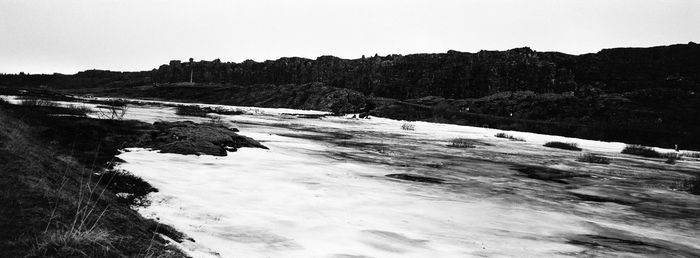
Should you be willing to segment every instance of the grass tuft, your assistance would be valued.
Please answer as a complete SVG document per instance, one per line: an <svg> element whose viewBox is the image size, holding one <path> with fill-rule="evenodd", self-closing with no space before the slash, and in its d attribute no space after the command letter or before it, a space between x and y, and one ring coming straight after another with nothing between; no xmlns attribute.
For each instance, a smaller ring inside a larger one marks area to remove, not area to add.
<svg viewBox="0 0 700 258"><path fill-rule="evenodd" d="M176 107L176 114L178 115L185 116L206 117L209 112L209 109L194 105L182 105Z"/></svg>
<svg viewBox="0 0 700 258"><path fill-rule="evenodd" d="M415 125L411 123L403 123L401 127L402 130L406 130L411 131L415 130Z"/></svg>
<svg viewBox="0 0 700 258"><path fill-rule="evenodd" d="M74 111L78 113L85 114L95 112L91 108L84 105L76 105L70 104L72 105L68 105L67 108Z"/></svg>
<svg viewBox="0 0 700 258"><path fill-rule="evenodd" d="M579 146L575 143L570 143L553 141L552 142L548 142L543 145L546 147L555 148L568 150L577 151L581 151L582 149L578 147Z"/></svg>
<svg viewBox="0 0 700 258"><path fill-rule="evenodd" d="M30 98L28 99L20 100L19 105L26 106L33 106L52 107L57 107L60 105L56 103L48 100L34 98Z"/></svg>
<svg viewBox="0 0 700 258"><path fill-rule="evenodd" d="M680 155L682 156L694 158L700 158L700 152L684 152Z"/></svg>
<svg viewBox="0 0 700 258"><path fill-rule="evenodd" d="M524 139L519 137L515 137L511 135L504 133L501 132L496 134L495 137L500 138L508 139L512 141L520 141L524 142L525 141Z"/></svg>
<svg viewBox="0 0 700 258"><path fill-rule="evenodd" d="M584 162L602 164L609 164L610 162L610 158L605 157L596 155L591 153L585 153L580 156L577 160L577 161Z"/></svg>
<svg viewBox="0 0 700 258"><path fill-rule="evenodd" d="M621 153L645 157L654 158L659 158L663 155L656 151L652 148L640 145L627 145L622 151Z"/></svg>
<svg viewBox="0 0 700 258"><path fill-rule="evenodd" d="M239 110L230 110L225 108L219 107L215 108L207 107L203 107L195 105L180 105L176 107L176 115L186 116L207 117L208 113L212 113L224 115L240 115L245 113Z"/></svg>
<svg viewBox="0 0 700 258"><path fill-rule="evenodd" d="M449 147L464 148L475 148L477 142L474 140L466 138L455 138L450 141Z"/></svg>
<svg viewBox="0 0 700 258"><path fill-rule="evenodd" d="M116 193L119 201L134 207L141 206L145 206L149 205L148 199L146 198L149 193L154 192L158 192L158 190L142 179L124 170L110 170L101 174L97 182L104 184L107 188Z"/></svg>
<svg viewBox="0 0 700 258"><path fill-rule="evenodd" d="M675 188L679 190L685 191L692 194L696 195L700 195L700 176L694 176L689 178L681 180L676 186Z"/></svg>
<svg viewBox="0 0 700 258"><path fill-rule="evenodd" d="M107 231L102 229L95 229L93 230L57 230L47 231L38 238L36 243L30 251L30 256L46 256L69 257L80 256L87 257L101 253L94 250L100 250L105 255L113 245L113 241L118 240Z"/></svg>

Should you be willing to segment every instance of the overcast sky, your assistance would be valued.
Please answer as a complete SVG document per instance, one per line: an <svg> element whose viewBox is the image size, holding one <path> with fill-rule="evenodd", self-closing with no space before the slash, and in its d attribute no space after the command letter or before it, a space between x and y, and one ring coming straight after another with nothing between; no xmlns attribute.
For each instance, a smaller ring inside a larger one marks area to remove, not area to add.
<svg viewBox="0 0 700 258"><path fill-rule="evenodd" d="M238 62L248 59L259 61L287 56L314 58L321 55L333 55L345 58L357 58L362 55L387 54L436 53L452 49L460 51L499 50L527 46L539 51L557 51L575 54L596 52L603 48L662 45L700 41L700 0L390 0L193 0L0 0L0 72L71 73L88 69L104 69L128 71L153 69L173 59L220 60Z"/></svg>

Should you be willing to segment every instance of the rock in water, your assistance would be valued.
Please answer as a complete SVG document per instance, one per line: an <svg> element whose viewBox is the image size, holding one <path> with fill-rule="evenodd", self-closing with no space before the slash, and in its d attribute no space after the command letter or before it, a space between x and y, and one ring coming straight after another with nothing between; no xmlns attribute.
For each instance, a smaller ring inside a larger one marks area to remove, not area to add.
<svg viewBox="0 0 700 258"><path fill-rule="evenodd" d="M241 147L268 148L255 140L249 137L238 135L236 130L219 125L199 124L189 121L183 122L157 122L153 125L158 129L157 133L149 147L160 150L163 153L192 154L199 155L201 154L219 156L227 156L227 150L234 151Z"/></svg>

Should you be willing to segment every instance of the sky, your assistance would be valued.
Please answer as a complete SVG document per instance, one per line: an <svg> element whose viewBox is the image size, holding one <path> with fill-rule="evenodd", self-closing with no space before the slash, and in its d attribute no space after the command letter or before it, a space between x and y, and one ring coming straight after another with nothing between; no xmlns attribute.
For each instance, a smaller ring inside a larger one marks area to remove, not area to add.
<svg viewBox="0 0 700 258"><path fill-rule="evenodd" d="M504 50L526 46L538 51L556 51L573 54L589 53L612 47L643 47L693 42L700 42L700 1L696 0L245 0L30 0L0 0L0 73L72 73L89 69L101 69L123 71L149 70L173 60L214 60L239 62L249 59L259 61L295 56L314 59L322 55L332 55L344 58L358 58L364 55L439 53L451 50L474 52L482 50Z"/></svg>

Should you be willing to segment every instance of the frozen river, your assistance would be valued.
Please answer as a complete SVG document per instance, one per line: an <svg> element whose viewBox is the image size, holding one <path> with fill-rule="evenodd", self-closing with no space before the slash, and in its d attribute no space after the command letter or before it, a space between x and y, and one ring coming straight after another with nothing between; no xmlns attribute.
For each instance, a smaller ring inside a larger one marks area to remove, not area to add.
<svg viewBox="0 0 700 258"><path fill-rule="evenodd" d="M351 117L298 118L284 113L316 113L320 112L238 107L245 115L219 116L226 125L238 128L241 134L258 140L270 149L243 148L224 157L165 154L145 149L130 149L118 156L126 162L118 166L140 176L161 191L151 194L152 205L139 211L144 215L174 226L195 240L177 244L195 257L476 257L641 256L666 256L689 257L700 255L700 197L673 189L675 180L700 170L700 162L689 158L671 166L655 160L618 154L625 144L602 142L518 132L506 132L527 141L519 142L493 137L501 130L414 121L415 130L402 130L403 121L379 118L355 119ZM150 122L191 120L203 122L209 119L177 116L173 107L131 105L125 118ZM610 165L582 163L575 160L582 153L542 147L546 141L576 142L583 150L612 158ZM527 169L547 172L546 167L571 172L574 176L551 180L525 173ZM443 183L414 182L392 178L388 174L407 174L442 179ZM453 138L475 139L476 148L456 148L448 146Z"/></svg>

